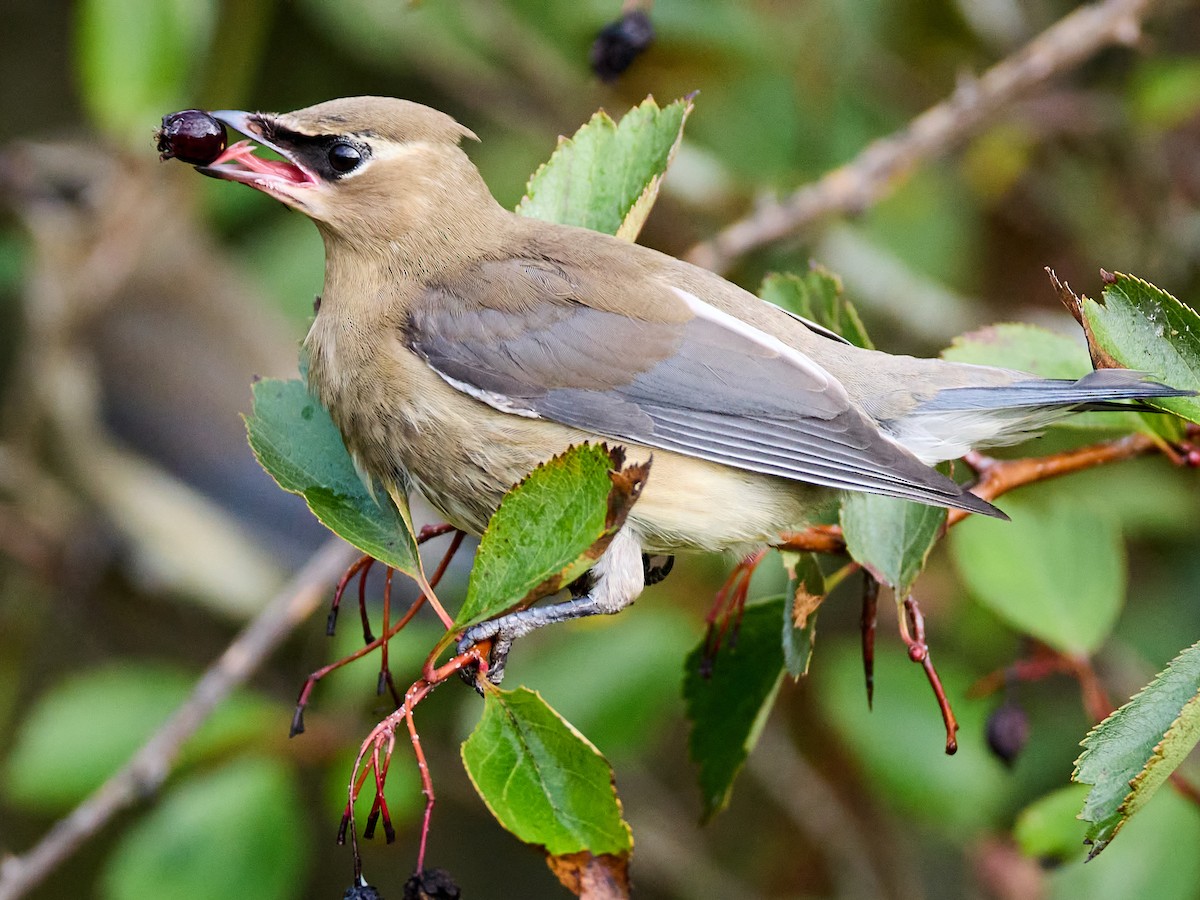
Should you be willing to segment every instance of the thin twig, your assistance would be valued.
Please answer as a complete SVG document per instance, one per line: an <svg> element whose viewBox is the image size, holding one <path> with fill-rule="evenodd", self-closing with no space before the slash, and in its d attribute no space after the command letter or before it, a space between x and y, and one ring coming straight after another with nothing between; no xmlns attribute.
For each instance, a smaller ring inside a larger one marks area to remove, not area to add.
<svg viewBox="0 0 1200 900"><path fill-rule="evenodd" d="M945 751L947 755L955 755L958 747L956 737L959 726L930 655L930 649L926 639L923 615L914 596L910 595L897 607L900 636L907 647L910 660L922 666L939 706L946 730Z"/></svg>
<svg viewBox="0 0 1200 900"><path fill-rule="evenodd" d="M761 205L747 217L728 226L712 238L693 247L686 257L689 261L717 272L727 272L747 252L796 234L827 214L860 212L889 194L922 162L942 154L991 123L1012 101L1053 77L1077 66L1105 47L1116 44L1132 45L1139 38L1141 22L1159 0L1109 0L1079 8L1040 34L1024 48L996 64L979 78L961 83L947 99L925 111L899 131L871 143L851 162L831 171L782 200Z"/></svg>
<svg viewBox="0 0 1200 900"><path fill-rule="evenodd" d="M358 552L338 538L328 541L242 632L206 671L188 699L138 751L128 764L50 830L36 846L23 855L6 858L0 864L0 900L14 900L35 886L118 813L156 791L166 780L184 742L199 728L217 705L236 687L245 681L283 640L320 605L330 586L354 559Z"/></svg>
<svg viewBox="0 0 1200 900"><path fill-rule="evenodd" d="M1122 438L1043 457L1031 457L999 461L974 451L966 457L968 463L979 474L979 478L971 492L986 500L991 500L1018 487L1061 475L1085 470L1116 461L1132 458L1161 450L1161 442L1143 433L1134 433ZM954 525L969 514L961 510L950 510L947 525Z"/></svg>

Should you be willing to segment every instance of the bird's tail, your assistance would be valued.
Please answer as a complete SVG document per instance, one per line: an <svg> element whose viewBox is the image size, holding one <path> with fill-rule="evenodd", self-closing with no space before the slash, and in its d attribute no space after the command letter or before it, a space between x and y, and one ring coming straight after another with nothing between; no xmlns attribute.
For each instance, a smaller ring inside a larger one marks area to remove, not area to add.
<svg viewBox="0 0 1200 900"><path fill-rule="evenodd" d="M974 447L1015 443L1037 433L1057 420L1076 412L1096 410L1149 410L1153 408L1141 401L1195 395L1196 391L1176 388L1151 380L1146 373L1122 369L1102 369L1091 372L1079 380L1036 379L1018 380L1007 384L946 388L892 425L894 438L925 462L956 458Z"/></svg>

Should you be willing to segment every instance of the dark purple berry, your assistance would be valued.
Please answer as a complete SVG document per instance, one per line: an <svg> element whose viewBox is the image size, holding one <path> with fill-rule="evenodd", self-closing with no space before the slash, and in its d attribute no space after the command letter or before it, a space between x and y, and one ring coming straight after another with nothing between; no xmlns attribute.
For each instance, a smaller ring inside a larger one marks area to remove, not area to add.
<svg viewBox="0 0 1200 900"><path fill-rule="evenodd" d="M412 874L403 887L403 894L404 900L458 900L461 896L461 890L449 873L439 867Z"/></svg>
<svg viewBox="0 0 1200 900"><path fill-rule="evenodd" d="M654 29L648 14L642 10L633 10L603 28L597 36L591 48L590 59L591 66L596 75L605 82L614 82L653 41L655 36Z"/></svg>
<svg viewBox="0 0 1200 900"><path fill-rule="evenodd" d="M347 890L344 894L343 900L382 900L381 896L376 888L367 884L362 884L357 886L353 886Z"/></svg>
<svg viewBox="0 0 1200 900"><path fill-rule="evenodd" d="M1011 767L1027 742L1029 734L1029 722L1026 712L1019 706L1011 702L1005 702L991 713L986 724L986 740L993 754L1006 764Z"/></svg>
<svg viewBox="0 0 1200 900"><path fill-rule="evenodd" d="M164 116L161 129L155 135L160 158L164 160L174 158L186 163L199 166L212 164L226 148L226 132L223 124L206 112L198 109L190 109Z"/></svg>

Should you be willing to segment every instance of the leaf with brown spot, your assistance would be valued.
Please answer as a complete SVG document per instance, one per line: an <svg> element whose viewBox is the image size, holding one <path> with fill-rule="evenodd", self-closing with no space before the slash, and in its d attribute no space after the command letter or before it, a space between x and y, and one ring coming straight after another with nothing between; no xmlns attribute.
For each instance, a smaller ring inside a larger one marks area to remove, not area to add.
<svg viewBox="0 0 1200 900"><path fill-rule="evenodd" d="M824 579L814 554L782 551L780 557L788 576L787 597L791 603L786 603L782 638L785 664L788 674L795 679L806 675L811 661L815 639L816 612L825 598Z"/></svg>
<svg viewBox="0 0 1200 900"><path fill-rule="evenodd" d="M480 541L466 599L457 615L453 631L461 630L513 609L524 608L572 583L596 562L624 522L648 475L650 462L624 467L624 449L600 444L578 445L538 467L507 494Z"/></svg>
<svg viewBox="0 0 1200 900"><path fill-rule="evenodd" d="M505 692L489 684L485 686L484 715L462 747L462 757L470 779L498 822L523 842L543 850L550 867L566 886L583 896L603 898L628 896L627 864L634 845L613 780L612 768L597 749L536 693L525 688Z"/></svg>
<svg viewBox="0 0 1200 900"><path fill-rule="evenodd" d="M1048 267L1045 270L1059 299L1084 330L1090 358L1095 369L1108 368L1124 368L1097 340L1087 317L1084 313L1085 304L1092 302L1084 295L1077 295L1066 283L1061 281L1053 270ZM1098 301L1102 306L1104 301Z"/></svg>
<svg viewBox="0 0 1200 900"><path fill-rule="evenodd" d="M554 856L548 856L546 861L551 870L565 887L584 900L626 900L630 895L630 886L628 870L629 857L625 855L602 854L598 856L586 852Z"/></svg>

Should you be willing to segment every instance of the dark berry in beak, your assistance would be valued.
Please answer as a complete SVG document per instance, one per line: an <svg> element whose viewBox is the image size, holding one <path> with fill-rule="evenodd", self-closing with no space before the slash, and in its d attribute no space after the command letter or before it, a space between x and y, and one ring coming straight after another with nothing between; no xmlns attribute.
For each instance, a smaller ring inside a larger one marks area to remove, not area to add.
<svg viewBox="0 0 1200 900"><path fill-rule="evenodd" d="M224 125L206 112L198 109L190 109L163 116L161 129L157 131L155 136L161 160L175 158L186 163L198 166L210 165L226 150L226 133Z"/></svg>

